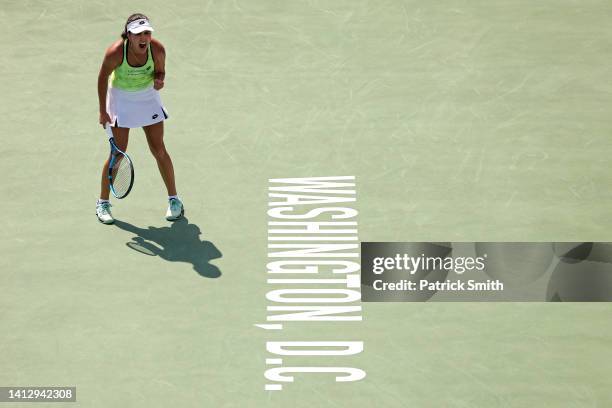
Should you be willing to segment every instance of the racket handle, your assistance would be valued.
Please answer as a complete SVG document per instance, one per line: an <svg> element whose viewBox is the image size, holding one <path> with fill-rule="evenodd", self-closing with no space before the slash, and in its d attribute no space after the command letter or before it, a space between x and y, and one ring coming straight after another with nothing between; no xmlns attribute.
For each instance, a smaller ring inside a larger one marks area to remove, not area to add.
<svg viewBox="0 0 612 408"><path fill-rule="evenodd" d="M109 140L113 138L113 134L112 132L110 123L107 122L105 125L105 130L107 134Z"/></svg>

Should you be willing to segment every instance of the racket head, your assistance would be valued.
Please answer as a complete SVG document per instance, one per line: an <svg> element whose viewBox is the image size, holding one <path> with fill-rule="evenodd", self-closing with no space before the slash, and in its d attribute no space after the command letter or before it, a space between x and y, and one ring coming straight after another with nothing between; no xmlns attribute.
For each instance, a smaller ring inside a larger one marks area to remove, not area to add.
<svg viewBox="0 0 612 408"><path fill-rule="evenodd" d="M109 140L111 146L111 150L108 171L109 186L112 193L117 199L125 198L130 192L134 183L134 169L133 164L129 156L118 148L115 143L112 137Z"/></svg>

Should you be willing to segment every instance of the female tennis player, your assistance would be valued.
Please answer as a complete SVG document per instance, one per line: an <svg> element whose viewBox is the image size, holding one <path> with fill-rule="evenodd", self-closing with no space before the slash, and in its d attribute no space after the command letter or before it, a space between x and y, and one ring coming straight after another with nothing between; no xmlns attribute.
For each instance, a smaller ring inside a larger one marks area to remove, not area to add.
<svg viewBox="0 0 612 408"><path fill-rule="evenodd" d="M115 142L118 148L125 152L127 148L130 129L142 127L145 133L150 150L155 158L163 180L167 189L169 203L166 215L166 220L173 221L179 219L184 213L183 205L177 194L172 161L164 145L164 120L168 118L167 112L163 106L158 91L164 87L165 67L165 50L162 44L151 36L153 29L147 17L141 13L129 16L121 35L122 39L115 42L107 50L98 76L99 122L102 126L110 124ZM109 194L110 190L107 174L109 163L108 158L102 170L101 191L96 207L96 213L99 221L105 224L110 224L114 222L110 209Z"/></svg>

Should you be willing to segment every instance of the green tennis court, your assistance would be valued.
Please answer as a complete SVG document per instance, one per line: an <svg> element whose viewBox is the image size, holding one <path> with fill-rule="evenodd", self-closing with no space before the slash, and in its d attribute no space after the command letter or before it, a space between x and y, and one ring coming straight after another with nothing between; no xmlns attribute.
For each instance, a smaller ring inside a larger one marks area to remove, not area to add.
<svg viewBox="0 0 612 408"><path fill-rule="evenodd" d="M302 324L288 327L283 336L292 340L360 340L366 347L360 355L326 360L364 369L368 377L356 383L335 383L330 375L299 375L279 392L265 391L266 343L278 335L253 325L266 322L268 178L356 176L359 241L611 241L612 70L612 4L604 1L339 1L150 1L139 5L121 1L3 0L0 9L2 52L0 71L3 195L0 251L0 386L77 386L77 401L68 407L526 407L603 407L611 405L612 307L606 303L363 303L363 321L349 324ZM163 183L141 130L131 131L129 151L137 169L134 188L127 199L113 202L114 227L99 224L94 216L101 169L109 144L98 122L96 79L105 48L118 38L127 16L135 12L147 13L167 51L165 88L160 92L170 115L164 140L174 162L178 191L186 206L186 218L173 224L163 220L167 202Z"/></svg>

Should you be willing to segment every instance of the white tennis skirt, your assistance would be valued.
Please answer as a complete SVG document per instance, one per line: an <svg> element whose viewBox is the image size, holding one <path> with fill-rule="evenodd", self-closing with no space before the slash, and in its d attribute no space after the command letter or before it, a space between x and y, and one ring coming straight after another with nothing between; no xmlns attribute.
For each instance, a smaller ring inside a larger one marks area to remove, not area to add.
<svg viewBox="0 0 612 408"><path fill-rule="evenodd" d="M166 110L163 106L158 91L152 87L139 91L127 91L110 87L107 94L107 111L111 118L113 127L132 128L137 128L154 124L163 121L168 118L168 114Z"/></svg>

